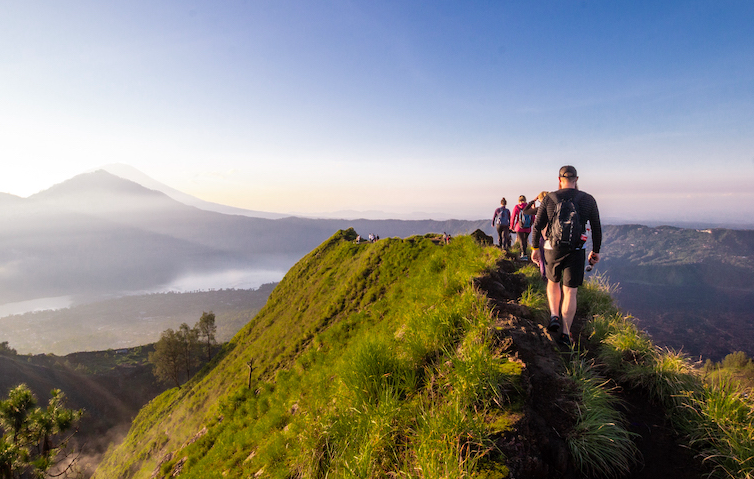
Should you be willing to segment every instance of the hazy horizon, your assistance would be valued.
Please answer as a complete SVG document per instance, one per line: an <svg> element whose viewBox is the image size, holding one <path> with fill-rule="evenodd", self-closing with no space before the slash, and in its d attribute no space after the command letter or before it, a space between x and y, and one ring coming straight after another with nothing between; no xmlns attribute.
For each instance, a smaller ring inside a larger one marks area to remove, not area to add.
<svg viewBox="0 0 754 479"><path fill-rule="evenodd" d="M105 3L44 1L6 5L0 23L0 153L5 161L0 190L25 197L88 170L112 163L127 163L164 184L204 200L251 210L317 216L339 211L378 212L405 217L417 212L430 217L487 218L504 195L509 201L555 187L558 167L571 163L579 170L581 188L597 197L603 217L663 222L718 218L721 202L735 207L735 223L754 224L754 32L748 24L754 13L751 2L568 2L553 4L498 2L334 2L314 4L288 1L220 4L203 1Z"/></svg>
<svg viewBox="0 0 754 479"><path fill-rule="evenodd" d="M275 219L290 216L296 216L314 219L337 219L354 220L358 219L379 220L403 220L407 221L428 220L442 221L455 219L472 221L485 219L489 216L469 217L457 217L444 213L432 213L417 211L402 212L374 210L366 210L362 211L345 209L332 211L308 212L299 211L271 212L250 210L220 203L210 202L173 188L150 177L132 166L124 164L113 164L101 166L67 179L26 197L14 195L24 199L28 198L84 174L102 170L150 189L163 192L175 200L181 203L212 211L216 211L226 214L237 214L242 213L249 216L264 217ZM665 225L687 228L717 228L754 229L754 220L732 218L721 216L706 219L697 215L689 217L664 217L650 214L644 216L634 213L621 217L601 215L604 224L642 224L651 227Z"/></svg>

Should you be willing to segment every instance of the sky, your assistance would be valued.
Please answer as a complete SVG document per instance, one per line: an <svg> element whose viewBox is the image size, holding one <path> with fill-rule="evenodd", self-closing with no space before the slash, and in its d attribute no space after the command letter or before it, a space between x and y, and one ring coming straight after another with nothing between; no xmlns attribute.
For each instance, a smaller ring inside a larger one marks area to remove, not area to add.
<svg viewBox="0 0 754 479"><path fill-rule="evenodd" d="M621 222L711 220L754 225L754 2L747 1L408 1L140 1L0 1L0 191L26 197L76 175L112 163L125 163L169 186L206 200L252 210L325 216L339 211L382 212L394 217L489 218L503 196L512 204L522 194L532 199L542 190L556 189L558 167L570 163L579 170L579 187L596 197L603 219Z"/></svg>

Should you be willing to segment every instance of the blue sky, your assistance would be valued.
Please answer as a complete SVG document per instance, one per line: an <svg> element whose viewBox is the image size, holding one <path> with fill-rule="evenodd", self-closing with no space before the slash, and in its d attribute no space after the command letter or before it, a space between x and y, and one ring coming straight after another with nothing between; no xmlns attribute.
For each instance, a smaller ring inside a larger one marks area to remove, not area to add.
<svg viewBox="0 0 754 479"><path fill-rule="evenodd" d="M90 169L112 163L126 163L168 185L207 200L255 210L315 214L344 210L389 212L393 216L490 218L502 195L511 199L556 187L557 168L572 163L580 172L580 187L596 196L603 216L627 221L688 220L717 217L722 203L737 213L720 221L754 223L754 1L646 2L637 1L459 2L364 1L90 2L31 1L2 3L0 19L0 156L3 161L0 190L24 197Z"/></svg>

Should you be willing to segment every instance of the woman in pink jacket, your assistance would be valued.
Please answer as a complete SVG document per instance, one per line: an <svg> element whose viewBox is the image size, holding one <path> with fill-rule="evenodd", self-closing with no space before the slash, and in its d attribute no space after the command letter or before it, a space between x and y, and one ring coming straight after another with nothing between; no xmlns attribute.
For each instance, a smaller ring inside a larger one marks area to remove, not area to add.
<svg viewBox="0 0 754 479"><path fill-rule="evenodd" d="M528 206L525 195L521 195L519 198L519 202L514 208L511 215L510 226L511 230L516 232L519 244L521 245L521 260L528 260L528 239L533 221L533 216L529 215L524 212Z"/></svg>

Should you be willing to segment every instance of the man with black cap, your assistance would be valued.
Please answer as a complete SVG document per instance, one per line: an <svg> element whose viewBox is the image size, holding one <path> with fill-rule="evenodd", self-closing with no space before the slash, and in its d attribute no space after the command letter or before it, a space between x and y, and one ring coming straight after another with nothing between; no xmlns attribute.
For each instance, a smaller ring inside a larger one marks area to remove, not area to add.
<svg viewBox="0 0 754 479"><path fill-rule="evenodd" d="M559 172L559 189L545 196L538 210L532 230L532 261L539 264L542 254L537 247L544 230L547 229L544 253L547 282L547 293L551 316L548 331L557 334L560 330L559 342L567 346L571 346L570 327L576 312L578 287L583 283L586 253L583 247L586 240L586 222L591 223L593 250L588 254L589 264L598 263L602 237L599 213L595 199L589 194L579 191L577 185L578 178L576 170L572 165L562 166ZM573 222L573 231L569 232L569 217ZM570 241L566 236L575 238Z"/></svg>

